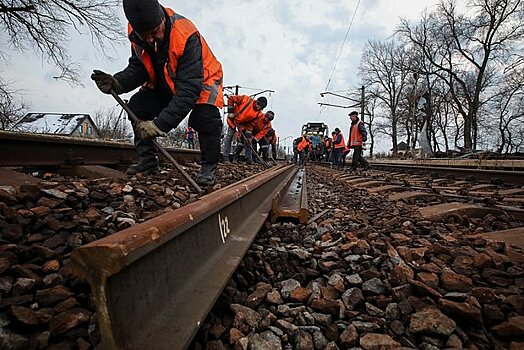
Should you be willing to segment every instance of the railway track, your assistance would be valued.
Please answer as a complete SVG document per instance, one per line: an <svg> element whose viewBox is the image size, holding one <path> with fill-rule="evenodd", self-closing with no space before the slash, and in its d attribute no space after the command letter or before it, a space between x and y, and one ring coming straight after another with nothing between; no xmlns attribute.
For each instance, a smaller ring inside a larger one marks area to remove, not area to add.
<svg viewBox="0 0 524 350"><path fill-rule="evenodd" d="M459 344L484 349L518 346L523 299L524 277L522 257L522 188L499 182L485 183L389 172L376 170L356 175L318 167L275 167L257 175L258 168L239 165L223 165L218 168L219 183L207 196L199 197L169 168L157 176L126 179L74 179L58 176L18 188L0 187L0 315L6 322L7 333L0 334L0 344L8 349L63 347L87 349L101 342L108 348L152 348L253 347L317 349L358 346L371 350L375 345L425 348ZM415 320L436 317L450 327L434 330ZM91 289L70 274L73 266L77 274L90 281ZM277 216L285 216L293 222L280 222ZM478 329L470 329L468 323L483 325Z"/></svg>
<svg viewBox="0 0 524 350"><path fill-rule="evenodd" d="M522 329L524 273L523 234L524 221L494 208L490 214L477 208L465 209L443 197L389 197L403 192L386 192L384 183L402 175L405 194L411 192L409 186L423 180L421 176L378 172L348 175L340 171L317 167L307 167L310 220L306 225L275 224L266 226L257 237L196 338L194 348L205 346L229 348L243 344L270 348L331 349L359 347L369 349L402 347L416 349L466 348L489 349L518 349L523 340ZM449 206L452 210L434 209L437 205ZM466 183L470 187L488 185ZM380 180L384 186L371 186ZM454 185L463 186L457 180ZM371 191L383 187L381 191Z"/></svg>
<svg viewBox="0 0 524 350"><path fill-rule="evenodd" d="M138 155L134 146L129 143L95 140L62 136L0 131L0 166L52 167L63 166L93 165L120 166L128 165L137 160ZM200 152L197 150L166 148L175 160L193 162L200 160Z"/></svg>

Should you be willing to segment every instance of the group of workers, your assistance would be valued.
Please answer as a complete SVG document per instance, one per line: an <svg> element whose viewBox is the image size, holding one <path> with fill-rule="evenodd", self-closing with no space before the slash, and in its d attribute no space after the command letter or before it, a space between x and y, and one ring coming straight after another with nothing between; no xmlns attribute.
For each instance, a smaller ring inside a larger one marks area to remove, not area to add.
<svg viewBox="0 0 524 350"><path fill-rule="evenodd" d="M264 96L256 99L245 95L232 95L228 97L227 111L228 113L226 120L228 125L228 130L225 137L223 151L223 156L226 163L239 159L240 154L244 149L245 158L248 165L254 163L253 155L253 151L257 152L258 146L260 146L261 159L266 163L269 159L269 148L272 147L271 157L274 161L276 157L276 146L277 136L275 131L272 126L272 122L275 116L274 111L268 111L264 113L263 110L267 105L267 100ZM233 159L231 159L231 146L234 137L236 137L237 145L234 154ZM258 152L254 157L259 158Z"/></svg>
<svg viewBox="0 0 524 350"><path fill-rule="evenodd" d="M128 35L131 45L131 56L126 67L121 71L113 75L95 69L91 76L102 93L117 95L130 92L141 87L130 99L128 105L139 120L133 124L134 142L140 160L127 169L127 174L150 173L158 171L158 157L153 138L166 136L169 131L175 128L189 115L186 137L189 147L194 147L197 132L201 153L201 167L195 181L201 185L214 184L216 167L219 161L222 126L221 110L224 106L222 65L214 55L204 38L192 22L170 8L160 5L157 0L123 0L123 9L128 22ZM271 123L275 116L273 111L262 112L267 105L266 97L253 98L241 94L227 97L227 119L228 129L224 141L223 155L226 162L231 160L231 146L233 138L237 138L236 156L244 149L247 163L253 163L253 151L260 146L261 160L276 159L276 133ZM350 148L355 149L354 158L366 165L361 155L365 132L361 123L355 122L360 126L350 133ZM343 154L340 144L345 145L340 131L333 139L333 164L337 167ZM301 152L308 152L302 143Z"/></svg>
<svg viewBox="0 0 524 350"><path fill-rule="evenodd" d="M366 170L370 165L363 156L363 149L367 140L367 134L364 124L358 117L358 111L351 111L349 115L351 123L348 142L346 143L342 132L338 127L331 133L332 137L325 136L321 143L314 145L310 137L304 135L294 140L293 145L294 156L293 160L295 164L305 165L307 159L310 159L319 161L324 160L330 163L331 167L342 169L346 163L345 158L353 149L353 157L350 169L352 171L356 171L358 166L362 166Z"/></svg>

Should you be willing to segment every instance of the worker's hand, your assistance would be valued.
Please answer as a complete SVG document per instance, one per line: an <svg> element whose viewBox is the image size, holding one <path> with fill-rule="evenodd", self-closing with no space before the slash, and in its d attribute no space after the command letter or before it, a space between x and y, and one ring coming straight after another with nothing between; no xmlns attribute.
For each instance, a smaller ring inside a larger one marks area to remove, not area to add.
<svg viewBox="0 0 524 350"><path fill-rule="evenodd" d="M138 132L140 135L142 139L150 139L157 136L162 137L166 137L167 135L166 133L162 131L155 125L153 121L139 121L136 127Z"/></svg>
<svg viewBox="0 0 524 350"><path fill-rule="evenodd" d="M99 70L93 70L93 72L91 75L91 79L94 80L97 86L103 93L110 94L112 89L118 94L122 93L123 88L116 78L115 78L110 74L103 72Z"/></svg>
<svg viewBox="0 0 524 350"><path fill-rule="evenodd" d="M229 113L227 116L227 118L232 119L230 120L235 120L235 114L233 113Z"/></svg>

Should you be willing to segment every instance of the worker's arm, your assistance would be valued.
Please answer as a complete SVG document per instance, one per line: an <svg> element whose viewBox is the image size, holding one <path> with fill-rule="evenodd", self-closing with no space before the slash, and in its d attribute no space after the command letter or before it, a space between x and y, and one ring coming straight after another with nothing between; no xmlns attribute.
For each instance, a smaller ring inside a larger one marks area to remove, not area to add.
<svg viewBox="0 0 524 350"><path fill-rule="evenodd" d="M122 86L122 93L129 92L144 84L149 78L148 73L145 67L137 56L135 51L132 47L131 52L131 56L128 61L128 65L125 69L120 72L115 74L114 76Z"/></svg>

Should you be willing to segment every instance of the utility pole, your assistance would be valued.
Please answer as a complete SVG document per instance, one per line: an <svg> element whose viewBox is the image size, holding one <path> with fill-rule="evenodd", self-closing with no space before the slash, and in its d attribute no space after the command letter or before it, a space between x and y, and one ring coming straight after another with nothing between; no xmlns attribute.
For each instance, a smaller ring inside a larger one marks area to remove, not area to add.
<svg viewBox="0 0 524 350"><path fill-rule="evenodd" d="M361 88L361 111L360 113L361 117L361 121L364 122L365 104L365 88L363 85Z"/></svg>

